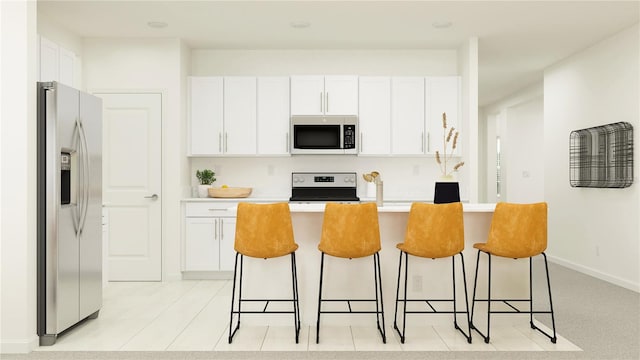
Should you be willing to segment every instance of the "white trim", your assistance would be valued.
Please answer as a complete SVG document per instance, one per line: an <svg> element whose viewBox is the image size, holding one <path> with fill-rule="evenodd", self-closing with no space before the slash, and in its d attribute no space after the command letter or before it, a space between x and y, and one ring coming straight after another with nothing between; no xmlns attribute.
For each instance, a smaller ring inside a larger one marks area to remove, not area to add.
<svg viewBox="0 0 640 360"><path fill-rule="evenodd" d="M566 267L571 269L599 279L622 287L636 292L640 293L640 283L634 283L625 279L610 275L588 267L560 258L547 254L548 260L552 262Z"/></svg>
<svg viewBox="0 0 640 360"><path fill-rule="evenodd" d="M0 354L17 354L30 353L38 347L39 343L39 339L37 335L35 335L30 339L11 339L13 340L2 339L2 342L0 344Z"/></svg>

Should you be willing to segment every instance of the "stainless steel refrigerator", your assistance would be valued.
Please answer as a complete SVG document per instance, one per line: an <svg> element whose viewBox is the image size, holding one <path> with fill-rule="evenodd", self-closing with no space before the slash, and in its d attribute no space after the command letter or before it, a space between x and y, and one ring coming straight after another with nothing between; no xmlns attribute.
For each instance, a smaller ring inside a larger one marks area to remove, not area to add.
<svg viewBox="0 0 640 360"><path fill-rule="evenodd" d="M102 204L102 99L56 82L38 83L38 122L37 187L38 220L37 239L38 333L41 345L53 345L59 334L84 319L97 317L102 304L102 232L101 228Z"/></svg>

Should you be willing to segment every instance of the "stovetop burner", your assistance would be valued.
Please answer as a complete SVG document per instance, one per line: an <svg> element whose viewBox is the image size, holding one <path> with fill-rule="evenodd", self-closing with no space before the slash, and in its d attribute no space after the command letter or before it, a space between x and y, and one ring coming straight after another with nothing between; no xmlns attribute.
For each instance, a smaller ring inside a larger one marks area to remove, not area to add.
<svg viewBox="0 0 640 360"><path fill-rule="evenodd" d="M356 172L318 173L305 173L297 172L292 174L292 195L289 201L296 202L359 202L357 195L357 191Z"/></svg>

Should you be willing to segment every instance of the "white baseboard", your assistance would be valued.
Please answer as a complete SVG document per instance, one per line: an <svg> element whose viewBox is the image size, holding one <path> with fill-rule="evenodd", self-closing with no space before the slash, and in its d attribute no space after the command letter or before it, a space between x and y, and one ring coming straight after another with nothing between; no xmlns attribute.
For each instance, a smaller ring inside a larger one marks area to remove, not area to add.
<svg viewBox="0 0 640 360"><path fill-rule="evenodd" d="M636 283L614 276L610 275L588 267L557 257L547 254L547 258L552 262L566 267L571 269L594 277L599 279L625 288L636 292L640 293L640 284Z"/></svg>
<svg viewBox="0 0 640 360"><path fill-rule="evenodd" d="M182 273L182 279L185 280L228 280L233 278L233 271L187 271Z"/></svg>
<svg viewBox="0 0 640 360"><path fill-rule="evenodd" d="M182 274L178 272L179 273L171 273L165 274L163 281L175 281L182 280Z"/></svg>
<svg viewBox="0 0 640 360"><path fill-rule="evenodd" d="M20 354L29 353L38 347L39 341L38 336L35 336L30 339L24 339L20 340L14 339L9 340L7 339L0 339L0 354Z"/></svg>

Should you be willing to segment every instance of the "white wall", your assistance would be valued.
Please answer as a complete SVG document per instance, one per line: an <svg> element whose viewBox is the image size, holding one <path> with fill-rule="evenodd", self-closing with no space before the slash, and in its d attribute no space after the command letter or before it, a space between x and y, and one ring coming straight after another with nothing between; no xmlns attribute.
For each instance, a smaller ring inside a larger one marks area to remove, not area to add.
<svg viewBox="0 0 640 360"><path fill-rule="evenodd" d="M180 277L180 213L179 200L188 194L189 185L183 182L187 180L186 149L183 138L186 121L184 108L186 83L183 75L187 72L183 61L188 61L188 54L183 43L176 39L86 39L84 45L84 66L83 70L86 88L92 92L105 91L162 92L162 117L162 170L163 266L163 279L176 279Z"/></svg>
<svg viewBox="0 0 640 360"><path fill-rule="evenodd" d="M502 174L508 179L508 184L505 189L503 201L522 203L530 203L544 201L544 155L540 148L544 141L543 97L540 97L506 109L505 129L501 133L501 139L504 149L502 158L505 169Z"/></svg>
<svg viewBox="0 0 640 360"><path fill-rule="evenodd" d="M338 74L403 76L458 75L458 60L457 50L193 50L192 55L192 74L197 76L244 75L332 75ZM434 183L440 174L433 156L405 157L302 156L271 158L191 158L190 180L192 185L196 184L195 173L196 169L211 168L217 173L218 184L253 187L255 196L274 196L287 199L290 195L291 171L355 171L360 174L377 170L383 175L385 199L432 199ZM456 177L461 183L461 198L469 199L467 170L465 165ZM358 186L364 196L364 181L360 178ZM463 144L463 154L470 148ZM462 124L462 134L466 132L466 125Z"/></svg>
<svg viewBox="0 0 640 360"><path fill-rule="evenodd" d="M520 202L536 202L544 199L544 155L541 149L544 139L543 110L543 82L539 81L524 88L508 96L482 108L483 115L480 122L481 132L485 134L484 149L486 156L486 169L482 169L481 176L486 179L486 194L483 200L489 202L501 201ZM501 189L500 200L496 196L496 137L500 137L501 145ZM524 171L528 173L528 177L523 176ZM531 151L531 149L540 149L539 151Z"/></svg>
<svg viewBox="0 0 640 360"><path fill-rule="evenodd" d="M479 89L478 84L478 37L467 39L459 48L459 56L457 64L458 73L461 77L462 107L462 122L464 126L462 129L462 152L465 163L463 172L466 176L468 180L467 190L469 193L468 198L470 202L478 202L479 198L479 184L478 180L479 172L480 157L478 137L479 133L478 129L478 93Z"/></svg>
<svg viewBox="0 0 640 360"><path fill-rule="evenodd" d="M569 187L569 134L573 130L620 121L630 122L635 127L636 140L640 126L639 91L640 76L639 27L636 25L562 61L547 69L544 74L544 124L545 196L549 204L549 253L558 262L640 292L640 236L639 232L640 204L640 192L637 175L632 186L624 189L576 188ZM636 141L634 155L637 170L640 157L640 147Z"/></svg>
<svg viewBox="0 0 640 360"><path fill-rule="evenodd" d="M37 346L36 325L36 191L36 100L36 4L32 1L0 1L0 156L0 204L0 353L29 352Z"/></svg>
<svg viewBox="0 0 640 360"><path fill-rule="evenodd" d="M192 70L191 75L197 76L220 75L262 75L266 76L313 75L395 75L399 76L422 75L457 75L457 50L192 50Z"/></svg>

